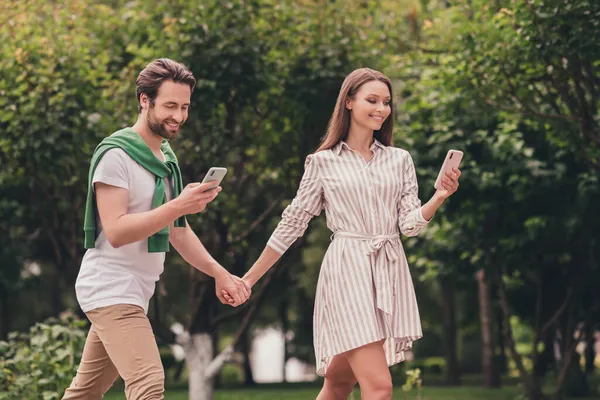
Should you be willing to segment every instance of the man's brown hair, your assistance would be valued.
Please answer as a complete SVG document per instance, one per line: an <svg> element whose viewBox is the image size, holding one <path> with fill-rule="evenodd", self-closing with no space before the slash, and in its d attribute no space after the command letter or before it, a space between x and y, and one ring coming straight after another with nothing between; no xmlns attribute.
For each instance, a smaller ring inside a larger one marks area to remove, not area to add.
<svg viewBox="0 0 600 400"><path fill-rule="evenodd" d="M196 83L196 81L192 73L187 67L182 64L167 58L162 58L155 60L149 64L141 71L136 80L136 89L138 104L138 113L142 110L140 99L142 93L146 94L152 104L157 94L159 88L164 81L170 80L176 83L181 83L189 85L192 93L193 93Z"/></svg>

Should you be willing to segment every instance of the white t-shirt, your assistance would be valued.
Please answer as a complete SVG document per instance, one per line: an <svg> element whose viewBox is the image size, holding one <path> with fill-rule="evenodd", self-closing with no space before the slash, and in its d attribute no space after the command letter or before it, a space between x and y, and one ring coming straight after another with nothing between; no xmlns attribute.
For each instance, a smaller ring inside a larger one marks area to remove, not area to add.
<svg viewBox="0 0 600 400"><path fill-rule="evenodd" d="M97 230L98 234L94 248L86 250L75 285L77 298L82 310L86 312L101 307L118 304L132 304L141 306L147 314L150 297L154 294L155 284L164 268L165 252L149 253L146 239L117 248L112 246L102 230L100 218L96 214ZM138 164L123 149L115 148L107 151L98 164L93 177L93 183L100 182L129 190L128 214L151 211L156 179L153 174ZM171 198L172 191L170 180L165 179L167 190L167 199Z"/></svg>

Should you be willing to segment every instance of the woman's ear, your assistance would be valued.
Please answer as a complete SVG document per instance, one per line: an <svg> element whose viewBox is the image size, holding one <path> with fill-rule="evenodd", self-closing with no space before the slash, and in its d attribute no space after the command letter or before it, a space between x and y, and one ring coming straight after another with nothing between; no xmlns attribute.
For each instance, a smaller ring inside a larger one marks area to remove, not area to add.
<svg viewBox="0 0 600 400"><path fill-rule="evenodd" d="M352 108L352 99L348 97L346 99L345 105L348 110L351 110Z"/></svg>

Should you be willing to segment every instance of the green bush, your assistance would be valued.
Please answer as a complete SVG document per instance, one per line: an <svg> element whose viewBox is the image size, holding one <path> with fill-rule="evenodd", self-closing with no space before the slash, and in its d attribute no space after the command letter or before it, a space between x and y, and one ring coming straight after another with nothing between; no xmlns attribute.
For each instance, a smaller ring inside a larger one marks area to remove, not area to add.
<svg viewBox="0 0 600 400"><path fill-rule="evenodd" d="M421 359L414 359L406 362L406 370L413 370L417 369L427 376L437 375L441 375L444 371L446 367L446 360L442 357L429 357Z"/></svg>
<svg viewBox="0 0 600 400"><path fill-rule="evenodd" d="M169 346L160 346L159 351L161 360L165 373L165 377L173 376L179 365L179 361L175 357L172 350Z"/></svg>
<svg viewBox="0 0 600 400"><path fill-rule="evenodd" d="M243 381L243 374L240 365L228 363L223 366L221 373L222 380L221 382L223 385L238 384Z"/></svg>
<svg viewBox="0 0 600 400"><path fill-rule="evenodd" d="M37 323L26 333L13 332L9 335L8 342L0 341L0 400L29 399L40 399L47 400L60 399L66 387L70 384L80 360L86 336L86 322L78 319L70 313L64 313L58 318L51 318L41 323Z"/></svg>
<svg viewBox="0 0 600 400"><path fill-rule="evenodd" d="M446 360L442 357L430 357L426 359L424 363L425 367L424 371L436 375L441 375L444 371L446 367Z"/></svg>

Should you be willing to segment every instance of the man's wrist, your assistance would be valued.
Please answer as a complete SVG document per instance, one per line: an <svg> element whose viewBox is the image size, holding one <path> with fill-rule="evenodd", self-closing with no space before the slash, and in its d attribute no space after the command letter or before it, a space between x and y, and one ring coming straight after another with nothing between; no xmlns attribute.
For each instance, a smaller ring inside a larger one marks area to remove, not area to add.
<svg viewBox="0 0 600 400"><path fill-rule="evenodd" d="M246 275L242 277L242 280L247 283L250 288L251 288L255 285L256 281L250 276L248 275Z"/></svg>
<svg viewBox="0 0 600 400"><path fill-rule="evenodd" d="M179 197L177 197L165 203L164 206L169 208L175 219L180 218L180 217L185 215L185 212L181 209Z"/></svg>
<svg viewBox="0 0 600 400"><path fill-rule="evenodd" d="M210 267L209 268L211 273L210 274L215 280L219 280L229 275L229 272L223 267L218 263L214 261L210 263Z"/></svg>

